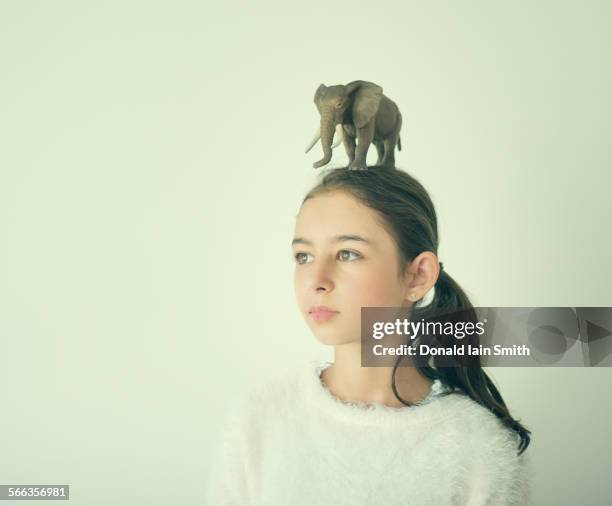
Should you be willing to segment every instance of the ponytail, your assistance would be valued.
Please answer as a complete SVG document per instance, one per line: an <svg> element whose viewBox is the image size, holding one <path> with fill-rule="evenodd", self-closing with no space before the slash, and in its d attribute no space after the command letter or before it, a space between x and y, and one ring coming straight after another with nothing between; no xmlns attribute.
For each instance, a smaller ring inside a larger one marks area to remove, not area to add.
<svg viewBox="0 0 612 506"><path fill-rule="evenodd" d="M470 356L468 364L448 367L440 364L444 359L444 355L437 355L433 357L433 367L426 363L415 366L422 374L430 379L438 379L447 387L448 391L445 395L452 393L459 392L470 397L474 401L488 409L506 426L517 433L520 438L518 455L522 454L527 448L530 443L530 431L512 417L498 389L487 373L482 369L479 356ZM476 325L478 321L477 314L467 296L457 283L449 274L442 270L435 286L435 295L432 303L421 308L414 307L412 315L414 320L423 319L442 323L460 321ZM432 337L449 347L453 346L453 337L449 338L442 335ZM479 347L478 335L474 334L465 337L471 346ZM395 371L401 359L394 365L393 384L395 383ZM401 403L411 405L402 399L396 394ZM418 336L419 341L424 336Z"/></svg>

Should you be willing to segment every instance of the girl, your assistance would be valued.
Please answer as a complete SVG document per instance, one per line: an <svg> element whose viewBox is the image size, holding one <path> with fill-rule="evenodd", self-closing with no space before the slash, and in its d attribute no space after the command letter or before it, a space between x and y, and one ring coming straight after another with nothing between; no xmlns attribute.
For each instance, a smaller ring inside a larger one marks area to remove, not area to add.
<svg viewBox="0 0 612 506"><path fill-rule="evenodd" d="M294 287L299 309L318 341L334 347L334 362L311 362L297 372L283 374L251 390L229 421L208 483L210 505L386 505L529 505L529 467L525 452L530 442L530 431L512 417L500 393L477 361L469 366L441 367L437 361L404 367L367 367L361 367L361 307L399 307L409 310L413 319L427 318L444 310L474 310L465 293L437 261L438 239L436 211L426 191L416 179L396 168L372 168L362 171L335 169L327 171L321 181L306 195L297 217L292 245L295 262Z"/></svg>

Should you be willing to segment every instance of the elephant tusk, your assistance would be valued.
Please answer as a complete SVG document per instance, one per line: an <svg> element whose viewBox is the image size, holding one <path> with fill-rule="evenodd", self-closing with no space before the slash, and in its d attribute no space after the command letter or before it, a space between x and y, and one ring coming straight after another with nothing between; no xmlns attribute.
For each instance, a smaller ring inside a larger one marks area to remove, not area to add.
<svg viewBox="0 0 612 506"><path fill-rule="evenodd" d="M336 148L342 141L343 135L343 128L341 123L340 123L336 125L335 134L335 139L333 145L332 143L332 148Z"/></svg>
<svg viewBox="0 0 612 506"><path fill-rule="evenodd" d="M320 138L320 127L317 127L317 129L312 139L307 147L305 151L305 153L308 153L317 142Z"/></svg>

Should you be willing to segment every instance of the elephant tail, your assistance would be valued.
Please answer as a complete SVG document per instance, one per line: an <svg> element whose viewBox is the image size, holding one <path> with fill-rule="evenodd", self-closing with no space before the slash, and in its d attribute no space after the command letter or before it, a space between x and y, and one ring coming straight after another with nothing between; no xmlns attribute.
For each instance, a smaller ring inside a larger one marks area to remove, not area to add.
<svg viewBox="0 0 612 506"><path fill-rule="evenodd" d="M398 134L398 150L401 151L401 138Z"/></svg>

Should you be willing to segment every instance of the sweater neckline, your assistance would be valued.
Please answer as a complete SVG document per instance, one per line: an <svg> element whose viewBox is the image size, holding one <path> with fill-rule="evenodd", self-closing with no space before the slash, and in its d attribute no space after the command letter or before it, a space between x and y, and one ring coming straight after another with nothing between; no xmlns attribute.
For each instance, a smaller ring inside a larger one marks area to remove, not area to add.
<svg viewBox="0 0 612 506"><path fill-rule="evenodd" d="M378 403L352 402L344 401L335 396L331 392L324 384L321 377L322 372L334 363L327 361L310 361L305 378L305 391L310 402L314 402L320 411L349 422L381 424L396 424L417 423L422 420L447 416L447 404L456 400L462 396L456 395L441 395L447 390L439 379L434 380L430 392L427 397L420 402L412 406L393 407Z"/></svg>

